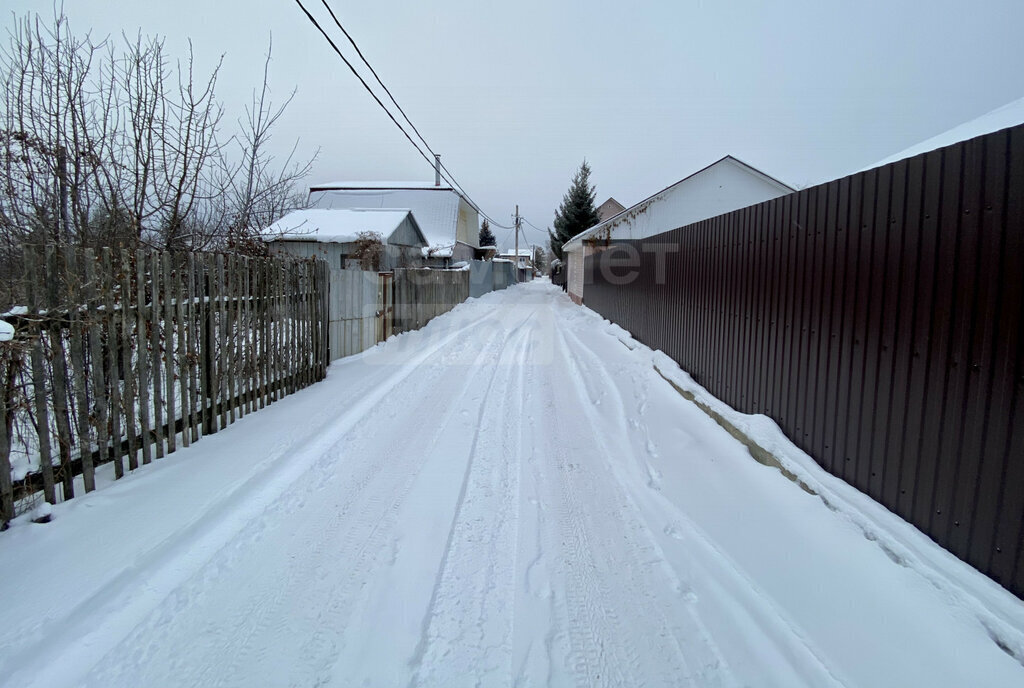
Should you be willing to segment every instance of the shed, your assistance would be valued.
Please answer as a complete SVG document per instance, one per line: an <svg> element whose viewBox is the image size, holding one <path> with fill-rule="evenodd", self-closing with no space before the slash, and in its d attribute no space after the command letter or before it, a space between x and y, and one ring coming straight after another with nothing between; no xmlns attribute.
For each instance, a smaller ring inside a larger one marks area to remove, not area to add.
<svg viewBox="0 0 1024 688"><path fill-rule="evenodd" d="M793 188L728 154L720 159L572 238L564 244L563 249L568 269L566 290L576 303L583 303L585 257L614 240L630 240L646 238L702 220L794 192Z"/></svg>
<svg viewBox="0 0 1024 688"><path fill-rule="evenodd" d="M450 186L417 182L342 181L314 185L310 187L309 206L319 209L375 208L380 209L399 208L411 210L427 240L421 255L428 266L447 267L455 263L481 257L478 242L479 215L476 207Z"/></svg>
<svg viewBox="0 0 1024 688"><path fill-rule="evenodd" d="M379 269L383 270L416 265L421 261L421 251L428 243L413 213L407 209L375 209L371 208L335 209L313 209L292 211L264 230L264 236L269 243L271 252L303 257L317 256L326 260L332 269L362 269L359 259L353 257L357 250L356 243L361 232L372 232L382 236L384 244Z"/></svg>

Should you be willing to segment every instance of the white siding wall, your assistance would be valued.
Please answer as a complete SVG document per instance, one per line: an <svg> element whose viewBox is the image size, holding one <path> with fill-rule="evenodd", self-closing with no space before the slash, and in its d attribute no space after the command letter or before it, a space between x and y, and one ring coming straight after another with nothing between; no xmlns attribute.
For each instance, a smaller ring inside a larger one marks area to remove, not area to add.
<svg viewBox="0 0 1024 688"><path fill-rule="evenodd" d="M582 304L584 283L584 271L585 251L582 247L568 253L568 262L567 291L572 299L578 304Z"/></svg>
<svg viewBox="0 0 1024 688"><path fill-rule="evenodd" d="M634 240L647 238L668 231L790 193L784 186L773 182L732 159L726 158L628 210L589 239L599 243L605 240ZM594 248L577 243L568 249L567 271L567 291L576 303L582 303L585 278L584 273L584 259Z"/></svg>
<svg viewBox="0 0 1024 688"><path fill-rule="evenodd" d="M609 225L611 238L620 240L641 239L784 195L789 191L746 169L733 160L725 159L692 177L646 201L635 210L628 211Z"/></svg>
<svg viewBox="0 0 1024 688"><path fill-rule="evenodd" d="M456 233L456 240L465 243L472 247L478 247L479 239L479 215L475 209L464 200L459 198L459 209Z"/></svg>

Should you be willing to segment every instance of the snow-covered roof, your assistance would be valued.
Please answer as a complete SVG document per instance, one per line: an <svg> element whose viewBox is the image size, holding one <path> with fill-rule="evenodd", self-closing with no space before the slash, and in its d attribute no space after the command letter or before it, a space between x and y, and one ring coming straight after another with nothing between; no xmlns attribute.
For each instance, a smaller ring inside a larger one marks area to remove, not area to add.
<svg viewBox="0 0 1024 688"><path fill-rule="evenodd" d="M10 324L0 319L0 341L10 341L13 339L15 332L15 328Z"/></svg>
<svg viewBox="0 0 1024 688"><path fill-rule="evenodd" d="M426 247L422 249L423 256L429 258L451 258L454 251L454 244L448 246Z"/></svg>
<svg viewBox="0 0 1024 688"><path fill-rule="evenodd" d="M332 190L367 189L434 189L452 191L452 187L446 185L436 186L431 182L407 181L336 181L311 185L310 191Z"/></svg>
<svg viewBox="0 0 1024 688"><path fill-rule="evenodd" d="M643 212L646 207L663 198L666 194L714 169L723 169L729 167L740 170L766 183L768 188L774 188L775 195L792 193L795 189L732 155L727 155L702 168L652 195L640 202L580 233L565 242L562 251L578 249L584 240L599 233L604 229L613 226L622 218ZM743 205L732 207L718 207L713 214L701 217L687 218L687 223L701 220L751 204L744 201Z"/></svg>
<svg viewBox="0 0 1024 688"><path fill-rule="evenodd" d="M533 250L530 248L520 248L518 251L518 255L521 257L533 257ZM501 256L506 257L512 257L516 255L516 251L514 249L512 250L504 251L500 253Z"/></svg>
<svg viewBox="0 0 1024 688"><path fill-rule="evenodd" d="M406 208L411 210L430 247L455 245L457 235L460 195L448 187L420 186L384 186L385 182L344 182L349 186L335 185L317 185L310 188L309 204L319 209L376 208Z"/></svg>
<svg viewBox="0 0 1024 688"><path fill-rule="evenodd" d="M272 224L264 230L264 236L269 240L296 241L313 241L335 243L355 242L360 232L376 232L386 240L410 215L410 209L381 209L369 208L329 209L313 208L293 211ZM412 223L417 223L413 216Z"/></svg>
<svg viewBox="0 0 1024 688"><path fill-rule="evenodd" d="M1024 123L1024 98L1020 98L937 135L927 139L860 170L860 172L879 167L937 149Z"/></svg>

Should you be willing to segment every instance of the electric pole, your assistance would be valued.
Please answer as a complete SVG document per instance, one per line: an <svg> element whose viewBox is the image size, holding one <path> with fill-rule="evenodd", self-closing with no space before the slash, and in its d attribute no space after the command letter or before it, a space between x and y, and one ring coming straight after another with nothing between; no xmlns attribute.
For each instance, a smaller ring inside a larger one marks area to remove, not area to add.
<svg viewBox="0 0 1024 688"><path fill-rule="evenodd" d="M518 206L516 203L515 218L515 248L514 261L516 282L519 283L519 243L520 221Z"/></svg>

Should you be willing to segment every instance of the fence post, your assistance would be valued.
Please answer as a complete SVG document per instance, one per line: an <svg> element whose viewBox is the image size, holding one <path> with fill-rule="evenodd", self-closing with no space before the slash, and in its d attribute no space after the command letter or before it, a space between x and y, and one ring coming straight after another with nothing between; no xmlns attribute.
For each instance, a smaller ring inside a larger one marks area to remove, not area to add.
<svg viewBox="0 0 1024 688"><path fill-rule="evenodd" d="M201 408L202 431L204 437L215 433L214 380L213 372L215 359L213 349L214 335L212 256L202 255L201 263L199 303L201 326L200 360Z"/></svg>
<svg viewBox="0 0 1024 688"><path fill-rule="evenodd" d="M101 291L104 301L104 310L102 318L103 328L106 332L106 344L105 351L107 368L105 372L108 383L109 404L108 415L110 422L110 453L108 454L105 446L100 446L100 458L101 462L108 457L114 461L115 478L123 478L124 470L121 451L121 396L118 373L116 323L113 292L115 281L115 276L112 268L111 251L109 247L103 247L101 254L101 274L100 279Z"/></svg>
<svg viewBox="0 0 1024 688"><path fill-rule="evenodd" d="M13 490L11 478L11 467L9 457L10 451L8 417L8 377L13 371L11 362L6 360L6 356L0 356L0 400L0 530L6 529L8 522L14 518L14 509Z"/></svg>
<svg viewBox="0 0 1024 688"><path fill-rule="evenodd" d="M120 288L122 296L121 327L121 365L124 381L124 402L128 463L129 472L138 468L135 401L136 395L136 382L132 366L132 346L131 329L134 318L130 311L130 306L133 302L131 254L122 249L119 253L120 275Z"/></svg>
<svg viewBox="0 0 1024 688"><path fill-rule="evenodd" d="M162 267L163 325L164 352L163 357L164 370L166 378L165 389L165 407L167 454L173 453L176 449L176 425L175 380L174 369L176 346L176 331L174 319L175 283L171 263L171 253L163 252L161 256Z"/></svg>
<svg viewBox="0 0 1024 688"><path fill-rule="evenodd" d="M61 282L61 274L58 267L61 262L55 246L47 246L46 251L45 282L48 286L48 310L49 330L53 359L53 405L58 437L63 493L63 499L70 499L74 496L73 474L70 455L71 433L67 399L67 374L66 357L60 323L56 316L61 308L59 289Z"/></svg>
<svg viewBox="0 0 1024 688"><path fill-rule="evenodd" d="M149 320L146 308L146 260L147 252L139 249L136 253L137 298L137 322L136 359L138 372L140 429L140 435L143 465L150 463L152 459L151 444L153 440L151 433L150 412L149 357L147 344L149 340L148 331Z"/></svg>
<svg viewBox="0 0 1024 688"><path fill-rule="evenodd" d="M74 382L75 399L79 455L83 468L83 479L87 491L91 490L91 475L88 481L84 476L85 465L91 466L91 435L89 425L89 410L87 384L88 379L85 369L85 341L87 337L88 324L82 322L81 305L86 303L87 299L83 298L86 290L80 281L82 273L76 263L75 257L76 251L69 249L65 253L65 271L68 281L69 304L74 304L69 310L69 325L68 334L70 342L70 351ZM78 284L77 292L71 288L71 280L76 280ZM38 278L33 276L29 281L33 281Z"/></svg>
<svg viewBox="0 0 1024 688"><path fill-rule="evenodd" d="M40 460L40 468L42 475L45 500L53 505L56 501L50 439L48 401L42 340L43 329L40 323L39 307L40 301L38 290L41 251L35 247L25 247L25 268L29 316L35 321L29 334L33 341L31 354L32 378L38 433ZM9 465L6 472L9 476Z"/></svg>
<svg viewBox="0 0 1024 688"><path fill-rule="evenodd" d="M161 459L164 455L164 443L163 380L163 367L161 361L161 335L163 329L160 325L161 307L164 296L161 285L161 253L152 249L150 256L151 289L152 293L150 315L152 400L153 398L155 457Z"/></svg>
<svg viewBox="0 0 1024 688"><path fill-rule="evenodd" d="M175 283L177 329L178 333L178 361L179 391L181 411L181 438L183 448L191 445L192 412L192 403L189 384L191 365L189 346L192 335L190 317L192 304L190 297L191 288L189 282L192 276L193 255L179 255L179 273Z"/></svg>

